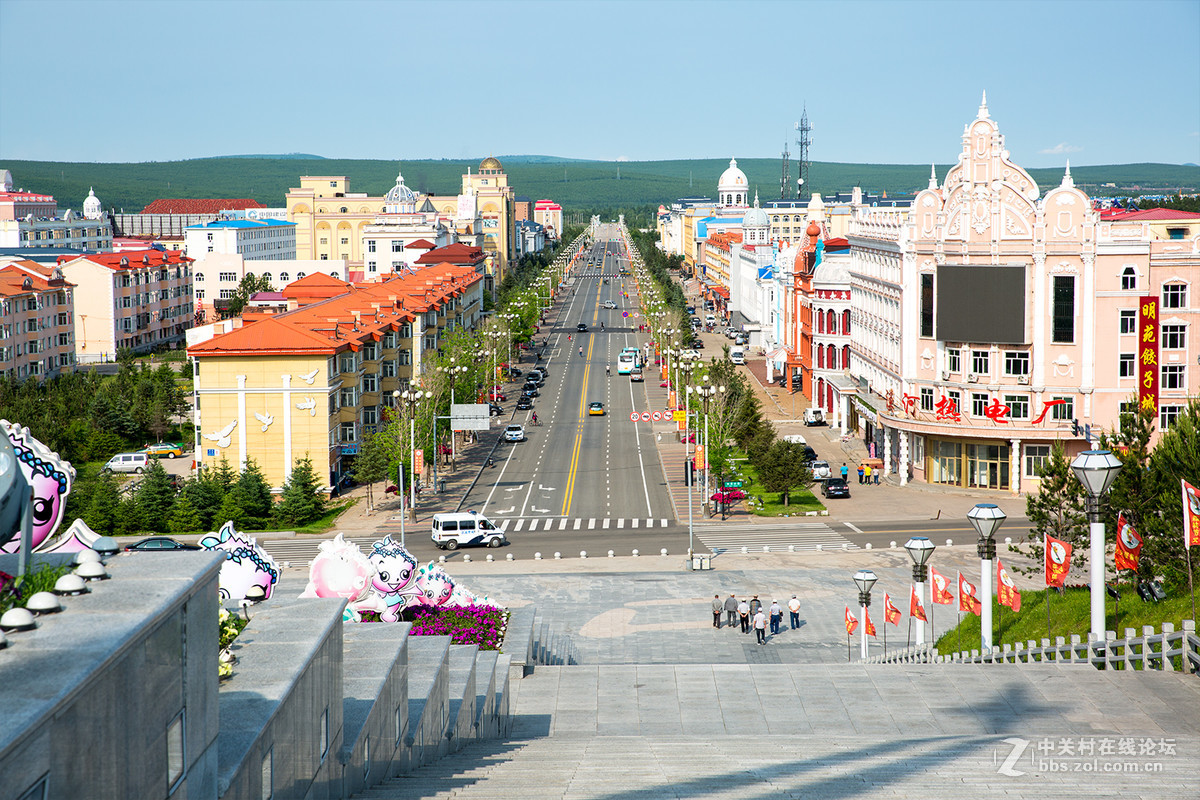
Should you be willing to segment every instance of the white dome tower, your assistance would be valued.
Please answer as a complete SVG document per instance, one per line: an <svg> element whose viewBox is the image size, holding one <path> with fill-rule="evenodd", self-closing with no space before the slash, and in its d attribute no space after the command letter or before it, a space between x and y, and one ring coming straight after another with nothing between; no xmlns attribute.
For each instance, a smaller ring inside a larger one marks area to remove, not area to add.
<svg viewBox="0 0 1200 800"><path fill-rule="evenodd" d="M416 208L416 194L405 184L402 173L398 173L395 186L386 193L385 200L385 213L413 213Z"/></svg>
<svg viewBox="0 0 1200 800"><path fill-rule="evenodd" d="M757 191L754 200L754 206L744 214L742 227L743 231L743 241L750 245L766 245L769 241L770 224L768 216L765 211L760 208Z"/></svg>
<svg viewBox="0 0 1200 800"><path fill-rule="evenodd" d="M83 218L90 220L98 220L102 218L103 213L101 201L96 196L93 189L90 186L88 195L83 204Z"/></svg>
<svg viewBox="0 0 1200 800"><path fill-rule="evenodd" d="M729 168L721 174L718 184L718 191L719 205L724 206L746 207L749 203L748 186L746 175L739 169L735 158L731 158Z"/></svg>

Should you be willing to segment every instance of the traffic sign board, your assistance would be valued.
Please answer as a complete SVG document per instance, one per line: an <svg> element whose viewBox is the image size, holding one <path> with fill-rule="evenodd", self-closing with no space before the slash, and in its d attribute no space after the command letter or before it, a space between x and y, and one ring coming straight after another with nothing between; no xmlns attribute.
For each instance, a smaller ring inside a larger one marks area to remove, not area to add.
<svg viewBox="0 0 1200 800"><path fill-rule="evenodd" d="M638 421L640 417L638 412L632 412L631 415L631 421L637 422Z"/></svg>
<svg viewBox="0 0 1200 800"><path fill-rule="evenodd" d="M644 423L650 421L651 417L650 412L641 412L641 419Z"/></svg>
<svg viewBox="0 0 1200 800"><path fill-rule="evenodd" d="M662 420L662 413L659 411L654 411L651 416L652 420L657 422Z"/></svg>
<svg viewBox="0 0 1200 800"><path fill-rule="evenodd" d="M744 485L742 481L738 480L739 481L724 481L724 488L740 488Z"/></svg>

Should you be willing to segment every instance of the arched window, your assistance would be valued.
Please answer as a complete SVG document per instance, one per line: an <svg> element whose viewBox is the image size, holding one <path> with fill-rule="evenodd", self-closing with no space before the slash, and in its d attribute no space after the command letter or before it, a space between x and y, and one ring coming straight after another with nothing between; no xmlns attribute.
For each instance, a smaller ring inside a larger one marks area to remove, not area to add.
<svg viewBox="0 0 1200 800"><path fill-rule="evenodd" d="M1137 276L1136 269L1132 266L1126 266L1121 275L1121 290L1136 290L1137 286Z"/></svg>
<svg viewBox="0 0 1200 800"><path fill-rule="evenodd" d="M824 348L820 346L816 347L817 365L818 368L824 368Z"/></svg>
<svg viewBox="0 0 1200 800"><path fill-rule="evenodd" d="M283 283L287 283L289 280L289 273L285 271L280 273L280 281Z"/></svg>
<svg viewBox="0 0 1200 800"><path fill-rule="evenodd" d="M827 354L828 368L833 369L838 369L837 358L837 352L834 345L831 344L827 346L828 353Z"/></svg>
<svg viewBox="0 0 1200 800"><path fill-rule="evenodd" d="M272 280L272 273L268 272L264 272L261 278L269 284Z"/></svg>
<svg viewBox="0 0 1200 800"><path fill-rule="evenodd" d="M298 272L297 275L297 280L303 279L305 277L305 273L303 272Z"/></svg>
<svg viewBox="0 0 1200 800"><path fill-rule="evenodd" d="M823 378L818 379L817 388L814 398L816 404L820 406L821 400L825 393L825 387L826 385Z"/></svg>
<svg viewBox="0 0 1200 800"><path fill-rule="evenodd" d="M204 274L201 272L194 272L194 282L204 282Z"/></svg>
<svg viewBox="0 0 1200 800"><path fill-rule="evenodd" d="M830 309L827 313L827 326L829 334L837 334L837 318L835 310Z"/></svg>
<svg viewBox="0 0 1200 800"><path fill-rule="evenodd" d="M851 349L849 345L845 345L842 349L842 368L848 370L850 367L850 357Z"/></svg>
<svg viewBox="0 0 1200 800"><path fill-rule="evenodd" d="M818 310L816 313L817 322L818 326L818 333L825 333L825 317L824 313Z"/></svg>
<svg viewBox="0 0 1200 800"><path fill-rule="evenodd" d="M348 212L348 211L347 207L342 206L344 207L340 207L339 211L344 214Z"/></svg>
<svg viewBox="0 0 1200 800"><path fill-rule="evenodd" d="M842 334L845 335L849 335L851 330L850 320L851 318L851 313L849 309L843 311Z"/></svg>

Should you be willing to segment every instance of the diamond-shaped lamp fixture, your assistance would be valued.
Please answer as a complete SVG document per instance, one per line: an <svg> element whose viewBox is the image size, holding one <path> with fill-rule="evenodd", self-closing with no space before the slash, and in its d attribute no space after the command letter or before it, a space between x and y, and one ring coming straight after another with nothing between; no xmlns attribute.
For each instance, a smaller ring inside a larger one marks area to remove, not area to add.
<svg viewBox="0 0 1200 800"><path fill-rule="evenodd" d="M1076 476L1093 497L1099 497L1107 493L1123 463L1107 450L1091 450L1080 453L1071 463L1071 468Z"/></svg>
<svg viewBox="0 0 1200 800"><path fill-rule="evenodd" d="M1006 519L1006 515L997 505L989 503L978 503L967 514L968 519L977 532L981 539L991 539L1001 525Z"/></svg>
<svg viewBox="0 0 1200 800"><path fill-rule="evenodd" d="M853 578L861 593L869 593L877 580L877 577L873 571L869 570L858 570Z"/></svg>
<svg viewBox="0 0 1200 800"><path fill-rule="evenodd" d="M906 542L904 546L915 565L922 566L926 564L931 557L936 547L928 537L912 537Z"/></svg>

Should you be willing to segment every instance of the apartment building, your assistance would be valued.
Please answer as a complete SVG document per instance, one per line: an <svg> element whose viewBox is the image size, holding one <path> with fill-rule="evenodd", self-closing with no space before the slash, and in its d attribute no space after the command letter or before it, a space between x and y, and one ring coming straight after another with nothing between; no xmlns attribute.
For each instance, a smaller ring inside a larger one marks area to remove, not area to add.
<svg viewBox="0 0 1200 800"><path fill-rule="evenodd" d="M59 266L65 279L76 286L74 313L76 360L80 363L98 362L113 359L118 349L127 348L139 353L181 343L193 320L191 259L179 251L147 250L60 257Z"/></svg>
<svg viewBox="0 0 1200 800"><path fill-rule="evenodd" d="M74 250L100 250L112 247L113 233L109 222L103 213L100 201L92 190L84 201L82 214L70 209L60 210L54 196L15 189L11 172L7 170L0 170L0 248L62 248Z"/></svg>
<svg viewBox="0 0 1200 800"><path fill-rule="evenodd" d="M402 390L423 373L430 354L448 330L475 327L483 310L483 277L470 267L444 264L374 282L350 285L316 273L281 290L287 310L282 313L249 314L190 332L188 352L193 361L197 463L209 467L225 458L240 467L253 457L273 487L282 487L297 458L312 458L315 471L331 488L351 468L363 434L376 430L395 390Z"/></svg>
<svg viewBox="0 0 1200 800"><path fill-rule="evenodd" d="M66 280L60 268L25 260L12 260L0 265L0 375L17 379L53 377L63 371L71 369L76 361L73 333L73 309L74 285Z"/></svg>

